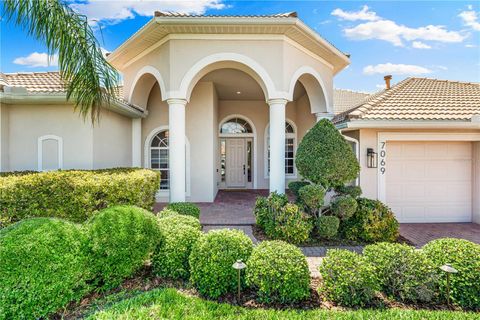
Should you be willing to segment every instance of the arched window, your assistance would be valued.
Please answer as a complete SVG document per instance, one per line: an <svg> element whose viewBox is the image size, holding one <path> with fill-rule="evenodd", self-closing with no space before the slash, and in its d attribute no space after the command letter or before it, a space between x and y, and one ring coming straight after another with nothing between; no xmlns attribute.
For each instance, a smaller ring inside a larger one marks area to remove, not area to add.
<svg viewBox="0 0 480 320"><path fill-rule="evenodd" d="M294 162L296 149L296 130L294 124L287 121L285 123L285 174L288 176L295 176L296 171ZM267 163L265 173L266 171L266 177L268 177L270 173L270 147L269 130L269 126L267 126L266 131L266 139Z"/></svg>
<svg viewBox="0 0 480 320"><path fill-rule="evenodd" d="M151 141L150 148L150 167L151 169L159 171L161 176L160 190L168 190L169 188L169 130L164 130L159 132L155 135Z"/></svg>
<svg viewBox="0 0 480 320"><path fill-rule="evenodd" d="M246 120L239 118L233 118L221 124L220 133L225 134L236 134L253 133L252 127L251 126Z"/></svg>

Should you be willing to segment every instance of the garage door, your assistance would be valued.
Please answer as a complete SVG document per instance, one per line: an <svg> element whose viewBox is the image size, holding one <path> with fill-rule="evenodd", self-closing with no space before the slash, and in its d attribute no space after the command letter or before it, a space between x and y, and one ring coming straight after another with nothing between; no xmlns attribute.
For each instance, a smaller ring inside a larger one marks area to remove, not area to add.
<svg viewBox="0 0 480 320"><path fill-rule="evenodd" d="M470 222L472 218L472 148L471 142L387 142L386 181L386 202L392 209L400 222Z"/></svg>

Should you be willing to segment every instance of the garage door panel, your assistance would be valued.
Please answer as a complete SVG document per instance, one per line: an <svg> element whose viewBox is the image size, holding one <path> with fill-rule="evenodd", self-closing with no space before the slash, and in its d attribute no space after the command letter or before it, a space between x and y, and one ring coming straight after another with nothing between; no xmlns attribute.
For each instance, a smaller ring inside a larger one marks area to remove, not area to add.
<svg viewBox="0 0 480 320"><path fill-rule="evenodd" d="M471 143L467 142L387 142L386 195L387 204L391 207L400 222L471 222L472 204L472 152Z"/></svg>

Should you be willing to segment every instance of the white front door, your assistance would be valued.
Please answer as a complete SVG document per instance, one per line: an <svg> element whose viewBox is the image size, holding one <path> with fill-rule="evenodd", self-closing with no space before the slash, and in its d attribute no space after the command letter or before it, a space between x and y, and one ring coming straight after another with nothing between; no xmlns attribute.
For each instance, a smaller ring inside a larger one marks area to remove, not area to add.
<svg viewBox="0 0 480 320"><path fill-rule="evenodd" d="M226 139L226 183L227 187L242 188L246 187L246 160L245 139Z"/></svg>

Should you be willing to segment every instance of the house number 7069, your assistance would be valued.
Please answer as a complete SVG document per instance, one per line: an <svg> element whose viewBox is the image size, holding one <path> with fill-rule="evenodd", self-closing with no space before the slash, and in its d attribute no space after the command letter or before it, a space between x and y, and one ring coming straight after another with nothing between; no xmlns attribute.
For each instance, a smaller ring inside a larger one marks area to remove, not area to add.
<svg viewBox="0 0 480 320"><path fill-rule="evenodd" d="M381 142L380 159L380 171L382 175L385 174L386 168L385 166L386 164L385 160L386 156L386 142Z"/></svg>

